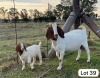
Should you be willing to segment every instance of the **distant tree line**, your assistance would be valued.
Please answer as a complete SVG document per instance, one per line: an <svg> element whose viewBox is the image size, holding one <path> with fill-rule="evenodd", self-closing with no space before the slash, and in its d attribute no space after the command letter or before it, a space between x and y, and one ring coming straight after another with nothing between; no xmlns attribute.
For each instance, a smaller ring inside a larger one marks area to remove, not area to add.
<svg viewBox="0 0 100 78"><path fill-rule="evenodd" d="M19 9L15 8L6 9L3 7L0 8L0 16L2 16L2 21L5 22L11 21L12 22L16 21L17 22L21 21L22 22L27 22L31 21L38 22L44 22L42 21L49 22L53 22L57 19L59 19L66 20L68 17L73 8L71 7L73 6L67 5L69 6L64 6L61 4L57 4L59 5L56 5L55 9L51 10L53 11L48 11L48 10L43 13L39 11L36 9L32 10L34 9L26 10L28 9L23 9L19 11L17 10ZM92 11L96 10L95 4L97 3L97 0L80 0L80 5L81 3L80 7L81 11L86 13L87 14L91 16L92 15L96 16L96 17L99 15L93 13L95 12Z"/></svg>

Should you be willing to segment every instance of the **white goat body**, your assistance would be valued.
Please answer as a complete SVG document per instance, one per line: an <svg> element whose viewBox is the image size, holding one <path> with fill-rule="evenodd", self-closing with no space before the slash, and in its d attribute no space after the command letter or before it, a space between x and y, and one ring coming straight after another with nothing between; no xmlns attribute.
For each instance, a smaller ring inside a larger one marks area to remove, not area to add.
<svg viewBox="0 0 100 78"><path fill-rule="evenodd" d="M56 51L56 55L60 61L59 64L58 68L57 69L57 70L61 70L63 61L63 56L64 58L65 51L74 51L78 50L78 55L76 59L77 60L79 60L81 52L80 48L82 45L85 49L87 53L88 58L87 61L88 62L90 62L90 51L88 47L88 45L86 31L85 27L81 26L81 29L77 29L64 34L64 38L61 38L58 33L57 30L57 25L56 24L52 24L53 32L54 30L54 35L58 35L57 40L52 40L52 46L55 50Z"/></svg>
<svg viewBox="0 0 100 78"><path fill-rule="evenodd" d="M30 63L31 70L32 69L34 69L34 66L33 66L35 62L36 58L36 56L38 56L40 61L40 66L42 63L42 57L40 48L41 46L41 42L39 42L39 45L33 45L26 48L26 50L24 49L22 55L19 55L21 62L22 60L22 66L23 64L22 69L22 71L25 67L25 62L26 60L29 64ZM21 44L21 49L23 49L24 47L23 43L19 43Z"/></svg>
<svg viewBox="0 0 100 78"><path fill-rule="evenodd" d="M37 56L35 55L39 55L41 51L40 50L40 44L38 45L32 45L26 48L26 52L25 50L22 55L20 57L23 59L27 60L28 63L30 63L31 60L28 60L29 59L35 57Z"/></svg>
<svg viewBox="0 0 100 78"><path fill-rule="evenodd" d="M64 39L59 36L58 37L57 41L55 42L54 40L52 46L55 48L64 50L65 49L67 51L72 51L79 50L81 46L85 43L86 40L87 42L87 37L85 32L79 29L75 30L74 30L64 34L65 38Z"/></svg>

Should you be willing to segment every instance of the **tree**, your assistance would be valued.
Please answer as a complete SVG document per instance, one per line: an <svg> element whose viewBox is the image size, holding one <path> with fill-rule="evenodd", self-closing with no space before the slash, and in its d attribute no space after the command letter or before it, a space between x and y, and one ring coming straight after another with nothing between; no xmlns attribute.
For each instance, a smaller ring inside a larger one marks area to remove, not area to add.
<svg viewBox="0 0 100 78"><path fill-rule="evenodd" d="M61 5L66 6L71 6L72 4L72 0L61 0Z"/></svg>
<svg viewBox="0 0 100 78"><path fill-rule="evenodd" d="M59 4L56 6L58 17L60 17L64 8L61 4Z"/></svg>
<svg viewBox="0 0 100 78"><path fill-rule="evenodd" d="M36 9L34 11L34 21L37 22L41 22L45 20L44 16L46 15Z"/></svg>
<svg viewBox="0 0 100 78"><path fill-rule="evenodd" d="M63 11L63 19L66 20L67 19L69 15L72 10L72 6L64 6Z"/></svg>
<svg viewBox="0 0 100 78"><path fill-rule="evenodd" d="M72 10L72 6L67 6L69 5L65 6L61 5L63 4L59 4L55 7L57 8L53 10L55 11L53 11L56 17L62 19L66 20Z"/></svg>
<svg viewBox="0 0 100 78"><path fill-rule="evenodd" d="M16 22L19 18L19 13L16 8L10 8L9 12L7 13L8 15L8 19L11 19L12 21L16 20Z"/></svg>
<svg viewBox="0 0 100 78"><path fill-rule="evenodd" d="M30 19L33 20L34 16L34 10L31 9L29 10L30 14Z"/></svg>
<svg viewBox="0 0 100 78"><path fill-rule="evenodd" d="M56 8L55 10L54 8L53 12L56 17L59 17L59 14Z"/></svg>
<svg viewBox="0 0 100 78"><path fill-rule="evenodd" d="M86 13L87 14L93 14L93 11L96 10L95 4L97 3L97 0L80 0L80 7L81 11Z"/></svg>
<svg viewBox="0 0 100 78"><path fill-rule="evenodd" d="M56 19L56 17L54 13L52 12L54 11L46 11L45 14L45 21L50 22L54 22Z"/></svg>
<svg viewBox="0 0 100 78"><path fill-rule="evenodd" d="M1 17L2 15L4 20L5 18L6 13L8 10L3 7L1 7L0 10Z"/></svg>
<svg viewBox="0 0 100 78"><path fill-rule="evenodd" d="M26 9L22 9L20 13L20 17L21 17L23 21L28 22L29 21L28 14L27 10Z"/></svg>
<svg viewBox="0 0 100 78"><path fill-rule="evenodd" d="M63 15L63 19L67 19L67 18L72 10L72 6L71 5L73 0L61 0L61 4L59 4L56 6L56 10L54 10L55 15L57 15L57 17L61 17L62 13ZM80 2L80 8L81 12L83 12L89 15L94 15L94 10L96 10L95 4L97 3L97 0L79 0Z"/></svg>
<svg viewBox="0 0 100 78"><path fill-rule="evenodd" d="M39 11L36 9L34 9L34 18L38 18L39 16Z"/></svg>
<svg viewBox="0 0 100 78"><path fill-rule="evenodd" d="M46 11L45 14L47 17L53 16L53 12L51 11Z"/></svg>

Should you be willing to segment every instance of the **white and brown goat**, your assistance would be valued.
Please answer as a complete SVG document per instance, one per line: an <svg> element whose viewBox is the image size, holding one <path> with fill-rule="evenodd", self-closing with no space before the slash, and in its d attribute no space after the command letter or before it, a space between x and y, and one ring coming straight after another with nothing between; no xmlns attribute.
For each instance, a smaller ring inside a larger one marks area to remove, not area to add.
<svg viewBox="0 0 100 78"><path fill-rule="evenodd" d="M42 57L40 48L41 46L41 42L39 42L39 45L33 45L26 48L23 43L19 43L16 47L16 51L18 52L20 60L21 60L22 64L22 71L25 67L25 62L26 60L29 64L30 63L31 70L32 69L34 69L34 65L36 58L36 56L38 56L40 61L39 65L42 65Z"/></svg>
<svg viewBox="0 0 100 78"><path fill-rule="evenodd" d="M86 31L85 27L81 26L81 29L77 29L69 32L68 33L64 33L62 29L58 26L57 27L57 23L52 23L52 26L48 27L46 34L46 38L49 39L53 40L52 41L52 46L56 52L56 56L58 57L59 61L59 65L57 69L57 70L61 70L63 62L63 58L65 54L65 51L74 51L78 50L78 54L76 60L79 60L80 58L81 51L80 47L83 46L85 49L87 53L87 58L88 56L87 62L90 62L90 51L88 47L88 45Z"/></svg>

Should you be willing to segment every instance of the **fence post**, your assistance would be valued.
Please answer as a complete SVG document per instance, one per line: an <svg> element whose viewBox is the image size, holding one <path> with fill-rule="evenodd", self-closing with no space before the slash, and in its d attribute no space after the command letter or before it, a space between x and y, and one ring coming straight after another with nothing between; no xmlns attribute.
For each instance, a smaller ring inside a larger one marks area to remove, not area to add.
<svg viewBox="0 0 100 78"><path fill-rule="evenodd" d="M15 28L16 40L16 46L17 44L17 28L15 15L15 1L13 0L14 10L14 20ZM18 62L18 52L16 52L17 54L17 64Z"/></svg>

